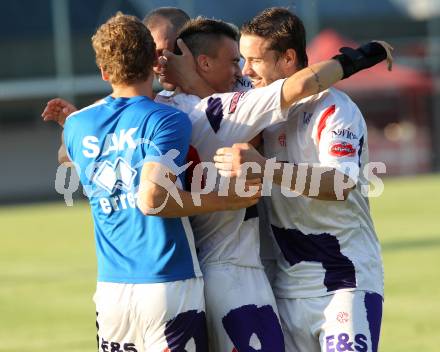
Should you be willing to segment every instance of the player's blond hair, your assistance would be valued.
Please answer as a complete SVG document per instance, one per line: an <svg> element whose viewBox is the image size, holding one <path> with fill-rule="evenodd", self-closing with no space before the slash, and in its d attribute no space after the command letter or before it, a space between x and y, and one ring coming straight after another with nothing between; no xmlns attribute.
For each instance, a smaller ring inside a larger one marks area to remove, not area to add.
<svg viewBox="0 0 440 352"><path fill-rule="evenodd" d="M125 15L120 12L110 18L107 22L100 26L92 38L92 43L96 56L96 64L108 74L110 83L116 85L123 84L127 85L144 81L152 74L152 68L156 58L155 48L155 44L150 32L143 24L140 20L133 16Z"/></svg>

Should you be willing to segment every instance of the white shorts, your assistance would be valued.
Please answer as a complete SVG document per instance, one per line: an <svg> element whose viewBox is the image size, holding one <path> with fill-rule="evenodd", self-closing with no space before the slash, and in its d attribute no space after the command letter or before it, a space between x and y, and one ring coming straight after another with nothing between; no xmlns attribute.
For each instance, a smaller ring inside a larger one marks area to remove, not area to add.
<svg viewBox="0 0 440 352"><path fill-rule="evenodd" d="M208 351L207 342L206 321L204 309L203 284L203 278L195 278L187 280L163 283L143 284L125 284L98 282L94 299L96 306L98 337L98 352L158 352L171 351L204 352Z"/></svg>
<svg viewBox="0 0 440 352"><path fill-rule="evenodd" d="M202 269L204 273L206 308L210 352L244 352L251 351L284 352L284 341L275 300L272 290L263 269L244 267L231 264L207 265Z"/></svg>
<svg viewBox="0 0 440 352"><path fill-rule="evenodd" d="M286 352L337 352L341 351L376 352L378 347L382 314L382 298L379 294L362 291L338 291L335 293L327 296L312 298L284 299L277 299L278 306L285 336Z"/></svg>

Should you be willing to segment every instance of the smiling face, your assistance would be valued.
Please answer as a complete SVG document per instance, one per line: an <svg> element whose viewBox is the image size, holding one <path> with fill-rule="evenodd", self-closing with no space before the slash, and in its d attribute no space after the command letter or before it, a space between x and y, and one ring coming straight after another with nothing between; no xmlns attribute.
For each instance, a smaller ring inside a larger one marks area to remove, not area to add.
<svg viewBox="0 0 440 352"><path fill-rule="evenodd" d="M224 36L220 39L214 54L215 55L201 55L197 58L198 66L198 72L213 89L218 93L222 93L231 91L235 84L237 79L241 78L241 72L239 64L240 59L240 55L237 42L229 37Z"/></svg>
<svg viewBox="0 0 440 352"><path fill-rule="evenodd" d="M286 69L284 64L283 55L274 50L270 49L270 41L259 36L244 34L240 39L240 50L241 54L245 60L245 64L242 71L242 74L248 76L251 80L255 88L266 86L279 79L286 77Z"/></svg>

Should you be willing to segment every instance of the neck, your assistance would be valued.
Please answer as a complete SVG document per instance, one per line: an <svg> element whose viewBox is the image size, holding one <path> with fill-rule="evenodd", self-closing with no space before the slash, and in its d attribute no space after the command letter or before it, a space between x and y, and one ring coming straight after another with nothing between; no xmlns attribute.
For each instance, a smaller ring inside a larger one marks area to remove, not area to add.
<svg viewBox="0 0 440 352"><path fill-rule="evenodd" d="M153 98L152 80L152 76L145 81L140 82L127 85L123 84L113 85L112 86L113 91L111 95L115 98L119 98L123 97L128 98L138 96L145 96L151 99Z"/></svg>

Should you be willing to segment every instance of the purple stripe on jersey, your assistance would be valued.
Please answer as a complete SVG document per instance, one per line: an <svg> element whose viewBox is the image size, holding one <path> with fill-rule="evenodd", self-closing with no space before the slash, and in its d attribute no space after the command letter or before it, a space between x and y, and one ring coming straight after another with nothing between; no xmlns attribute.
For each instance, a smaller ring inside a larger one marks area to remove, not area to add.
<svg viewBox="0 0 440 352"><path fill-rule="evenodd" d="M367 315L367 319L369 324L369 328L371 336L372 348L372 352L377 352L378 350L379 339L381 327L382 315L383 304L383 300L382 296L376 293L366 292L364 301L366 309Z"/></svg>
<svg viewBox="0 0 440 352"><path fill-rule="evenodd" d="M176 351L184 351L187 343L193 338L196 348L196 352L208 352L208 344L205 312L198 312L195 310L191 310L179 314L174 318L166 323L165 332L169 352Z"/></svg>
<svg viewBox="0 0 440 352"><path fill-rule="evenodd" d="M273 231L277 242L285 258L292 266L304 261L309 262L320 262L325 270L324 284L328 292L344 288L355 288L356 284L355 269L353 263L345 256L341 252L339 243L337 238L327 233L317 234L304 234L298 230L294 229L282 229L272 225Z"/></svg>
<svg viewBox="0 0 440 352"><path fill-rule="evenodd" d="M231 310L222 320L223 325L227 333L236 348L232 351L247 352L265 351L276 352L284 352L285 350L283 333L277 316L274 311L272 306L266 305L259 307L255 305L245 305L238 308Z"/></svg>
<svg viewBox="0 0 440 352"><path fill-rule="evenodd" d="M223 107L221 98L214 98L210 97L208 100L208 104L206 110L205 109L206 115L211 126L215 133L219 130L221 122L223 118Z"/></svg>

